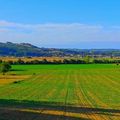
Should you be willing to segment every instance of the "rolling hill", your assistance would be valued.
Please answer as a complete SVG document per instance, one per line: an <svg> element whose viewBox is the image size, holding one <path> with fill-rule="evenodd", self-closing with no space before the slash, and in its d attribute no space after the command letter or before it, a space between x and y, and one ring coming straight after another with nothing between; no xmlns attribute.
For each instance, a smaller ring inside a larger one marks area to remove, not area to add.
<svg viewBox="0 0 120 120"><path fill-rule="evenodd" d="M50 48L40 48L31 44L27 43L17 43L7 42L5 43L0 43L0 56L12 56L21 57L25 56L29 57L33 57L38 56L36 57L45 56L43 57L48 56L46 57L57 56L59 57L64 56L77 56L82 55L80 56L90 55L94 55L111 56L120 56L120 49L66 49Z"/></svg>

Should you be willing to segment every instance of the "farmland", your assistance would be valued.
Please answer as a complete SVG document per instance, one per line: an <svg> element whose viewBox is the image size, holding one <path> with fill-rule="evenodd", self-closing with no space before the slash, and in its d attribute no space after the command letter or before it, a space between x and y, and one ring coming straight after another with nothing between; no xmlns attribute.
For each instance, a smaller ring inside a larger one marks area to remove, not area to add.
<svg viewBox="0 0 120 120"><path fill-rule="evenodd" d="M92 64L72 65L66 64L68 65L13 65L11 71L4 76L1 73L0 78L0 120L119 120L120 116L120 66L115 64Z"/></svg>

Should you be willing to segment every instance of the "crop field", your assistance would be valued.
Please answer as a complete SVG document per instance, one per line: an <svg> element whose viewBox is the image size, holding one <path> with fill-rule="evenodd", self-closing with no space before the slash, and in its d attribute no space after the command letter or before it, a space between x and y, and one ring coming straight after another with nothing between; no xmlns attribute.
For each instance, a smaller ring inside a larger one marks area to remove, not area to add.
<svg viewBox="0 0 120 120"><path fill-rule="evenodd" d="M120 66L115 64L85 64L83 65L13 65L11 71L5 75L0 74L0 120L120 120Z"/></svg>

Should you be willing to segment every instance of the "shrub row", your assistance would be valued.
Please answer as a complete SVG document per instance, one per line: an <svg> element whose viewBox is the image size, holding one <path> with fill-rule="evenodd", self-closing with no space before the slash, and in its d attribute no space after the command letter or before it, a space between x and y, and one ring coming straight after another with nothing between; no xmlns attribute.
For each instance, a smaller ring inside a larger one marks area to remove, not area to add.
<svg viewBox="0 0 120 120"><path fill-rule="evenodd" d="M19 59L16 61L7 61L11 64L109 64L114 63L119 64L120 62L120 60L116 60L112 59L114 60L102 59L92 59L92 60L88 58L84 58L86 59L80 59L78 60L74 59L70 59L58 60L48 61L47 59L39 60L25 61L21 59ZM2 62L2 60L0 60L1 64Z"/></svg>

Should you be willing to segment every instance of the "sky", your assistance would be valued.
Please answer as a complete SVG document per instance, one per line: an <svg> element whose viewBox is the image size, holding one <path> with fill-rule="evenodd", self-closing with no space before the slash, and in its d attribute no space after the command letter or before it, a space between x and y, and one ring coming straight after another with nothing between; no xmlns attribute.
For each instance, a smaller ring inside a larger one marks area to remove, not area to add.
<svg viewBox="0 0 120 120"><path fill-rule="evenodd" d="M84 48L88 49L91 48L120 48L120 0L0 0L0 42L5 42L10 41L8 42L22 43L20 42L30 43L39 47L60 48L79 48L83 49Z"/></svg>

